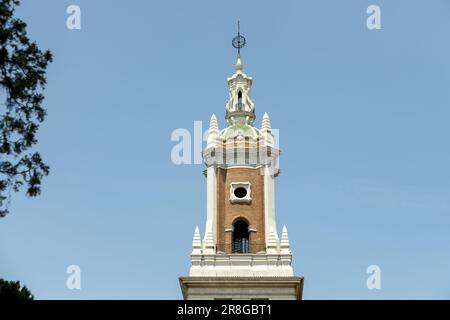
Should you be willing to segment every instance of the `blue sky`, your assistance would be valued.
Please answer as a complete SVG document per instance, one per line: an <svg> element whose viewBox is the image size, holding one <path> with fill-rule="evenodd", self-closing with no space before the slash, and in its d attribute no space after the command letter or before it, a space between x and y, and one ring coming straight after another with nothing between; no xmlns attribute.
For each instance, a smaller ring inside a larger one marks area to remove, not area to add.
<svg viewBox="0 0 450 320"><path fill-rule="evenodd" d="M10 215L0 221L0 277L25 283L38 299L181 299L178 276L188 274L190 248L195 225L203 232L206 212L206 181L202 173L203 165L174 165L170 159L172 131L180 127L192 131L195 119L207 124L212 113L218 116L220 127L225 126L226 77L232 74L236 52L231 46L238 18L248 42L242 53L245 71L254 78L253 92L258 126L265 111L269 112L273 128L280 128L281 173L276 182L278 226L287 225L294 256L294 271L305 276L304 299L450 299L450 89L450 4L447 0L348 1L89 1L85 0L63 1L24 1L17 14L28 23L30 37L54 53L54 61L48 69L48 86L45 92L48 116L39 133L38 150L51 167L40 197L31 200L18 193L13 196ZM369 31L366 26L366 8L373 3L381 6L382 30ZM66 29L66 8L73 3L81 6L82 30ZM81 266L81 290L66 289L66 267L75 264ZM375 263L382 270L382 290L368 290L366 268Z"/></svg>

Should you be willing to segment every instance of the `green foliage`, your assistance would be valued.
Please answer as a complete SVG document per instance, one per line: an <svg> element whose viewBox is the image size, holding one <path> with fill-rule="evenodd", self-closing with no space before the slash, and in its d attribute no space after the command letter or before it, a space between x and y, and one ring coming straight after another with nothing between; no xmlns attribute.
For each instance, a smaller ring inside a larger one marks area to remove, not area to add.
<svg viewBox="0 0 450 320"><path fill-rule="evenodd" d="M48 51L42 52L38 47L35 42L31 42L26 33L26 24L13 16L15 7L20 4L20 0L0 0L0 90L4 88L4 93L0 91L0 97L6 101L0 101L0 218L8 213L11 191L18 192L24 185L26 189L26 194L31 197L39 195L41 190L41 179L49 173L49 168L43 161L39 153L30 150L37 142L36 134L40 124L45 120L46 112L42 105L44 97L41 93L46 83L45 73L48 63L52 61L52 54Z"/></svg>
<svg viewBox="0 0 450 320"><path fill-rule="evenodd" d="M3 279L0 279L0 300L18 300L23 301L28 300L32 300L35 298L34 297L26 286L21 287L21 286L19 281L7 281Z"/></svg>

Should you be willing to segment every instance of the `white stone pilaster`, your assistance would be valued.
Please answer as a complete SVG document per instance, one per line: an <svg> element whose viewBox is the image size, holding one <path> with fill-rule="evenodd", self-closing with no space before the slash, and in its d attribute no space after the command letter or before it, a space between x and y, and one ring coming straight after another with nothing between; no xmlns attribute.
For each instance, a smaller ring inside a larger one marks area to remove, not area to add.
<svg viewBox="0 0 450 320"><path fill-rule="evenodd" d="M264 170L264 199L265 221L266 224L265 229L266 244L269 238L269 232L273 227L275 237L278 241L279 239L277 232L275 212L275 188L274 177L273 173L269 167L265 165Z"/></svg>
<svg viewBox="0 0 450 320"><path fill-rule="evenodd" d="M207 218L205 230L205 235L204 242L209 233L210 235L211 233L213 244L217 243L216 242L217 218L217 187L216 166L211 164L207 169Z"/></svg>

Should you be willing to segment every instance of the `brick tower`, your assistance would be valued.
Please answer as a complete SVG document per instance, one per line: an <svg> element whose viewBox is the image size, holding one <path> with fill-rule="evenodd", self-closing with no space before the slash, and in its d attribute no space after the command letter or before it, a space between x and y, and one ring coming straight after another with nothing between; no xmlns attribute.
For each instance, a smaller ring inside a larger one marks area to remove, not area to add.
<svg viewBox="0 0 450 320"><path fill-rule="evenodd" d="M286 226L283 227L280 240L277 231L275 212L275 179L279 173L278 164L279 149L275 145L268 114L264 114L260 130L253 126L255 118L255 108L251 93L252 79L243 72L243 67L239 51L234 73L228 80L229 96L226 106L226 115L227 127L220 131L215 114L211 116L207 145L202 154L206 165L205 173L207 182L207 216L204 237L202 241L198 227L195 231L192 246L190 276L179 278L184 299L302 299L303 277L294 276L291 264L292 258Z"/></svg>

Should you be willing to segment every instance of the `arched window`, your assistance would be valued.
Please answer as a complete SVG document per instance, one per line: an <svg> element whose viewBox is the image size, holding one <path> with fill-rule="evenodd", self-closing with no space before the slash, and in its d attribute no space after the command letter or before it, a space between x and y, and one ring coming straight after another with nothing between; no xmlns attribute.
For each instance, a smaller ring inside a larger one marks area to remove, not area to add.
<svg viewBox="0 0 450 320"><path fill-rule="evenodd" d="M238 93L238 111L242 111L242 93L240 90Z"/></svg>
<svg viewBox="0 0 450 320"><path fill-rule="evenodd" d="M249 237L248 224L243 220L239 220L234 223L233 242L233 253L248 253L249 251Z"/></svg>

